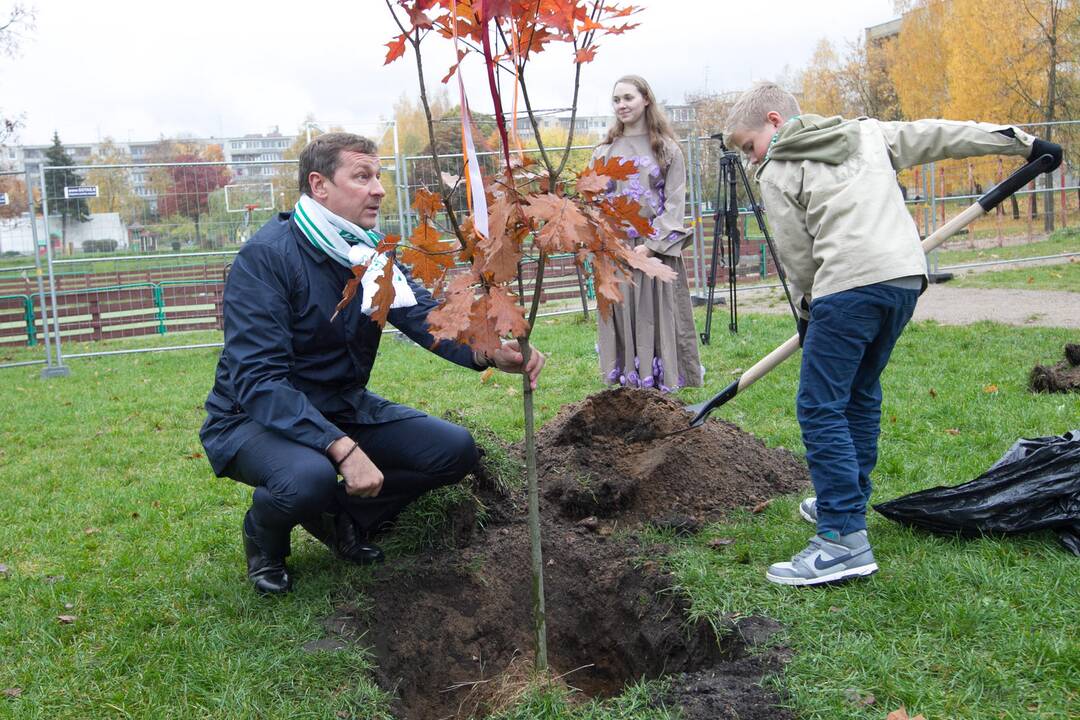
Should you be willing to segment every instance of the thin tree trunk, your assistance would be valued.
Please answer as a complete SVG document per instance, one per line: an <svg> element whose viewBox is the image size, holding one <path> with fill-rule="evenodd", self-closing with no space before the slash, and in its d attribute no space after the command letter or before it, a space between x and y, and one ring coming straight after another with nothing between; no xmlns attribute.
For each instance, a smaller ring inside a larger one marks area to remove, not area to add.
<svg viewBox="0 0 1080 720"><path fill-rule="evenodd" d="M536 455L536 445L533 394L528 374L522 374L526 457L528 527L531 553L532 603L532 612L534 636L536 652L535 667L538 672L545 672L548 667L546 620L543 563L542 551ZM528 336L519 339L524 364L527 368L532 351Z"/></svg>

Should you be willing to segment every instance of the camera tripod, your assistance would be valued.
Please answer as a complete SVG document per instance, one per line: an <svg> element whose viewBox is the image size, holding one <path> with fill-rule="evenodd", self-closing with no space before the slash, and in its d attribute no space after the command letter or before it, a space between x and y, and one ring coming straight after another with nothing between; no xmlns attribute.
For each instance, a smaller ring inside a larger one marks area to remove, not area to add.
<svg viewBox="0 0 1080 720"><path fill-rule="evenodd" d="M711 338L712 315L718 267L722 262L728 268L729 331L733 333L738 333L737 296L736 288L737 282L736 272L740 257L741 233L739 225L738 184L740 179L758 225L764 236L796 323L799 319L786 282L786 276L778 259L772 239L766 227L762 210L756 201L744 168L736 152L726 147L721 134L715 134L710 137L719 141L721 150L712 248L709 273L707 278L708 294L705 329L700 335L701 344L708 345ZM727 238L727 251L725 256L722 235Z"/></svg>

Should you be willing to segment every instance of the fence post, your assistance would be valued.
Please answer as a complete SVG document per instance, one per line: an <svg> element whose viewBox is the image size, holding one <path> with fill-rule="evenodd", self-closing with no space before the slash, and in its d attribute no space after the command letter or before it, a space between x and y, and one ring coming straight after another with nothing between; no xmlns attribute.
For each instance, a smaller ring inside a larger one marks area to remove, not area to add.
<svg viewBox="0 0 1080 720"><path fill-rule="evenodd" d="M1061 189L1060 193L1061 201L1061 226L1063 229L1067 227L1068 218L1067 213L1068 212L1067 207L1066 180L1066 174L1063 170L1059 170L1060 182Z"/></svg>
<svg viewBox="0 0 1080 720"><path fill-rule="evenodd" d="M31 296L24 296L24 317L27 328L27 346L32 347L36 345L36 329L34 319L33 308Z"/></svg>
<svg viewBox="0 0 1080 720"><path fill-rule="evenodd" d="M158 331L159 334L165 334L167 331L165 320L166 320L165 306L162 287L156 283L152 283L152 289L154 304L157 309Z"/></svg>
<svg viewBox="0 0 1080 720"><path fill-rule="evenodd" d="M1035 198L1035 183L1034 180L1027 186L1030 192L1028 205L1027 222L1027 238L1029 242L1033 237L1033 227L1034 209L1033 198Z"/></svg>
<svg viewBox="0 0 1080 720"><path fill-rule="evenodd" d="M1000 203L996 208L995 217L995 221L997 233L997 243L998 247L1003 247L1003 220L1004 210ZM997 163L997 170L995 178L995 184L1000 184L1003 179L1003 160L999 157Z"/></svg>
<svg viewBox="0 0 1080 720"><path fill-rule="evenodd" d="M404 220L404 203L407 202L407 193L402 193L401 179L404 165L400 151L399 144L398 126L395 119L393 122L393 142L395 169L395 184L397 187L397 192L398 218L399 222L398 231L402 237L408 237L405 231Z"/></svg>
<svg viewBox="0 0 1080 720"><path fill-rule="evenodd" d="M102 327L100 307L100 302L97 292L92 295L88 293L87 295L91 321L92 339L97 342L103 339Z"/></svg>
<svg viewBox="0 0 1080 720"><path fill-rule="evenodd" d="M46 255L50 289L52 304L53 326L55 345L55 354L56 362L54 366L48 366L42 370L42 377L61 377L70 375L70 370L63 365L56 286L53 264L52 245L49 228L48 215L48 202L46 176L48 168L43 165L40 169L40 181L43 221L43 226L46 244ZM43 332L48 335L47 318Z"/></svg>
<svg viewBox="0 0 1080 720"><path fill-rule="evenodd" d="M54 363L48 331L48 324L43 277L40 259L40 246L37 231L34 200L29 170L24 167L24 175L28 204L28 213L31 226L31 233L33 248L32 252L35 264L35 273L41 310L42 329L46 352L46 370L51 369ZM31 301L31 314L30 318L31 328L36 335L36 325L33 318Z"/></svg>

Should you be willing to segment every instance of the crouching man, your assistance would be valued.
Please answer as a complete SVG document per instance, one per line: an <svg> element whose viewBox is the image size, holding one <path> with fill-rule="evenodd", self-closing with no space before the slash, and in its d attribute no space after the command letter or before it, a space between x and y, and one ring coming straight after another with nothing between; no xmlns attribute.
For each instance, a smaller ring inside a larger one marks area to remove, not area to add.
<svg viewBox="0 0 1080 720"><path fill-rule="evenodd" d="M383 561L383 552L371 539L408 504L433 488L457 482L473 468L479 455L467 429L381 398L366 387L381 339L381 328L369 318L371 298L353 301L335 317L335 308L351 272L350 250L372 253L380 237L373 232L383 194L375 143L348 133L329 133L314 139L302 152L299 162L300 199L292 213L281 213L258 230L240 251L229 273L224 292L225 339L200 436L214 472L254 487L252 503L242 523L248 576L260 594L286 593L293 583L286 565L292 528L300 524L345 560L362 564ZM478 370L493 366L505 372L527 373L534 387L546 358L534 351L526 368L516 342L507 343L489 358L461 344L435 342L427 328L427 316L438 304L403 268L394 267L397 296L387 319L416 343L455 364Z"/></svg>

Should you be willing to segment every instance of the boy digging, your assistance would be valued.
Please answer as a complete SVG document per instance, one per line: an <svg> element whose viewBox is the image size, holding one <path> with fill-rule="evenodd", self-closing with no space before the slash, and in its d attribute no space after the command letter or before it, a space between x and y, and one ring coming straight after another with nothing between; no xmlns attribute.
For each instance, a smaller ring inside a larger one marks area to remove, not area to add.
<svg viewBox="0 0 1080 720"><path fill-rule="evenodd" d="M869 575L878 570L866 533L866 510L871 493L870 475L876 463L882 397L880 379L895 343L911 317L918 298L927 285L926 261L917 229L900 192L895 172L906 167L937 160L996 154L1036 157L1049 153L1060 163L1062 149L1009 126L932 120L897 122L802 115L794 96L773 83L759 83L739 97L729 113L724 133L728 145L744 152L756 167L755 175L776 239L777 252L788 277L792 298L800 312L799 333L803 349L796 409L816 498L805 499L798 508L802 517L818 527L808 546L789 561L770 565L766 579L784 585L813 585Z"/></svg>

